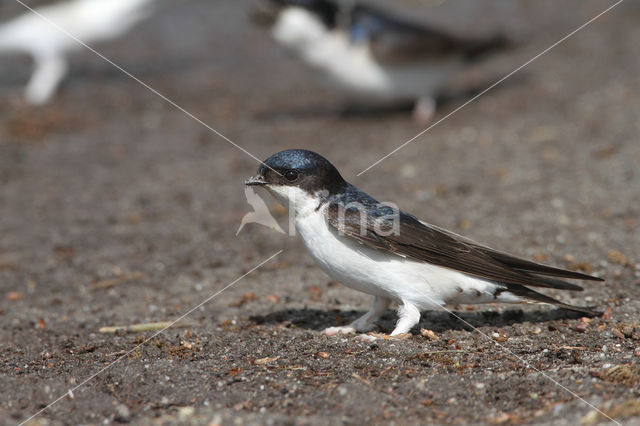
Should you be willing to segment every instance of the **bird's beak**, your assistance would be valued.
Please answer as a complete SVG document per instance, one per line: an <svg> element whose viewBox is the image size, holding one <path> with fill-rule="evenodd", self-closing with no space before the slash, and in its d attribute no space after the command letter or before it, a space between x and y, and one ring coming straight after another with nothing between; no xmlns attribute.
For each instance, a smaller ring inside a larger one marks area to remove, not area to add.
<svg viewBox="0 0 640 426"><path fill-rule="evenodd" d="M245 185L250 186L263 186L268 184L261 175L256 175L245 181Z"/></svg>

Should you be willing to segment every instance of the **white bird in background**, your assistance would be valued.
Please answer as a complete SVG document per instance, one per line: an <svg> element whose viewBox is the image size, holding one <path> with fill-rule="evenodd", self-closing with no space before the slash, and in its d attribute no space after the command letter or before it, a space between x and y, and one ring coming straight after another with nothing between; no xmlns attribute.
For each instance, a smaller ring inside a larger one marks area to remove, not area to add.
<svg viewBox="0 0 640 426"><path fill-rule="evenodd" d="M307 64L321 71L356 101L366 106L381 102L414 102L414 118L421 122L429 122L435 112L437 98L441 96L449 84L464 71L484 57L510 47L512 43L505 36L498 34L488 37L464 37L400 18L365 2L329 0L271 0L257 4L252 13L256 24L271 25L272 35L277 42L291 50Z"/></svg>
<svg viewBox="0 0 640 426"><path fill-rule="evenodd" d="M26 12L7 22L0 24L0 53L27 53L34 59L34 70L25 90L26 99L29 104L42 105L49 101L55 93L56 89L68 71L67 54L84 48L74 37L86 44L118 38L151 13L149 5L153 0L73 0L42 7Z"/></svg>

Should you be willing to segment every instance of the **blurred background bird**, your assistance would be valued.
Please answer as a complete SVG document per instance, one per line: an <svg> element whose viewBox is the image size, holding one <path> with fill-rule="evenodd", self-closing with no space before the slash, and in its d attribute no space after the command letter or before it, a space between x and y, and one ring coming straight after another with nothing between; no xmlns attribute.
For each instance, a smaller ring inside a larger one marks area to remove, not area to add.
<svg viewBox="0 0 640 426"><path fill-rule="evenodd" d="M31 56L34 62L34 69L25 89L25 97L28 104L39 105L47 103L54 95L58 86L68 72L68 55L72 52L86 48L77 40L90 45L95 42L106 41L122 36L136 24L150 14L152 0L74 0L50 4L27 11L7 22L0 23L0 54L25 53Z"/></svg>
<svg viewBox="0 0 640 426"><path fill-rule="evenodd" d="M332 0L264 0L253 7L252 18L257 24L270 27L275 41L292 51L307 64L324 72L359 104L363 105L411 103L414 107L412 116L421 123L428 123L435 113L436 101L448 84L470 66L488 54L498 52L512 46L511 41L502 34L474 38L457 36L438 29L401 19L371 5L354 2L340 2Z"/></svg>

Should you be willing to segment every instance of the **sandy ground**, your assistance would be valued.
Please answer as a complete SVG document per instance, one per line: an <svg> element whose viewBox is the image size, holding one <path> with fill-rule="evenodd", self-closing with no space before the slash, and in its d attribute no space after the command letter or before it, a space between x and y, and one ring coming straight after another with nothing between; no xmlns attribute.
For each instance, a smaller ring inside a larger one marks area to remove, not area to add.
<svg viewBox="0 0 640 426"><path fill-rule="evenodd" d="M31 109L22 103L21 90L30 68L26 57L3 57L0 69L0 424L17 424L66 393L65 397L34 419L34 424L179 424L501 423L590 424L606 420L594 407L625 424L640 424L640 140L640 26L640 5L630 0L526 68L517 79L479 99L361 177L357 173L421 130L406 114L344 117L334 112L344 100L248 23L247 2L201 1L162 4L153 18L140 25L125 39L98 47L101 52L261 159L285 148L302 147L321 152L338 166L348 180L381 200L395 201L405 211L500 249L562 267L581 269L606 278L606 283L586 283L584 293L554 294L568 303L598 306L606 315L587 322L570 313L545 306L454 306L455 312L476 329L443 311L427 313L406 339L365 342L349 337L324 337L318 330L354 319L369 307L369 297L334 283L315 266L298 240L252 223L235 235L243 215L249 211L241 183L257 169L256 161L89 52L74 54L72 72L53 104ZM473 78L490 80L517 67L609 5L608 1L458 1L401 3L399 10L467 34L489 33L499 29L523 41L521 46L484 64ZM101 334L100 327L174 320L282 249L281 253L184 319L187 327L170 329L137 347L154 333ZM396 314L389 310L381 323L381 332L392 329ZM419 329L433 330L438 340L422 336ZM444 104L438 118L458 105ZM273 208L284 228L287 216Z"/></svg>

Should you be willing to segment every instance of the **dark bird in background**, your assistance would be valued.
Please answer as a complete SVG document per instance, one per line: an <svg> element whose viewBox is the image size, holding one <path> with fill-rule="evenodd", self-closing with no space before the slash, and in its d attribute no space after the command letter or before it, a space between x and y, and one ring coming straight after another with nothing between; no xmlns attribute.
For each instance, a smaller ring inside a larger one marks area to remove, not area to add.
<svg viewBox="0 0 640 426"><path fill-rule="evenodd" d="M438 309L445 304L454 304L543 302L589 315L598 315L592 309L567 304L532 289L531 287L581 291L582 287L561 279L604 280L594 276L540 264L489 248L476 242L420 220L412 215L381 203L344 180L336 168L322 156L308 150L292 149L273 154L260 166L257 174L245 184L263 187L293 214L296 230L314 260L332 278L354 289L374 296L373 308L349 326L327 328L326 334L370 331L392 301L399 305L399 319L391 335L406 333L419 322L421 311Z"/></svg>
<svg viewBox="0 0 640 426"><path fill-rule="evenodd" d="M253 10L253 17L256 22L270 26L273 38L280 44L292 51L307 64L325 73L357 102L363 104L415 102L414 117L421 122L429 122L435 111L436 99L451 82L470 66L489 54L503 50L513 45L505 36L499 35L483 38L460 37L441 30L401 19L375 7L363 3L326 0L265 0Z"/></svg>

